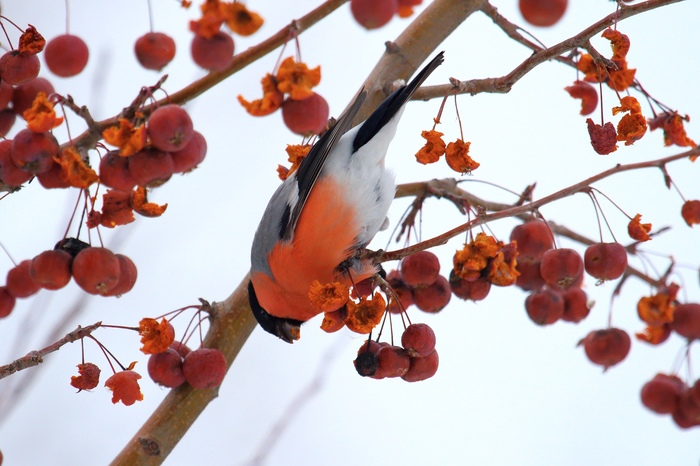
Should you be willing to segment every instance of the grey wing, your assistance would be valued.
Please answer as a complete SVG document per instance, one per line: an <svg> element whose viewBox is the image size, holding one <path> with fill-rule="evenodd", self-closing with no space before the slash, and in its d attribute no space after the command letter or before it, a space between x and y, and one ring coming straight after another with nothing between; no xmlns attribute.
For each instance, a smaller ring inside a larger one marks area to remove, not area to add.
<svg viewBox="0 0 700 466"><path fill-rule="evenodd" d="M280 238L287 241L292 239L295 228L306 201L323 167L328 156L339 140L350 128L354 119L363 103L367 95L366 91L361 90L350 107L341 115L334 126L323 134L303 160L296 174L296 179L298 191L298 199L293 209L288 206L283 216L283 222L280 226Z"/></svg>

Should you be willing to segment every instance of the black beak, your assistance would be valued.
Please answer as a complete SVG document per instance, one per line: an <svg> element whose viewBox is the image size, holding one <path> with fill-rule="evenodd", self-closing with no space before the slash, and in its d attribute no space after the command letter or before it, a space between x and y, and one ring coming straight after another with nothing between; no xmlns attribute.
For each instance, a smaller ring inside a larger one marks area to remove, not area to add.
<svg viewBox="0 0 700 466"><path fill-rule="evenodd" d="M269 314L259 303L251 280L249 282L248 287L249 301L254 317L262 328L269 333L278 337L288 343L292 343L300 338L300 327L303 322L298 320L276 317Z"/></svg>

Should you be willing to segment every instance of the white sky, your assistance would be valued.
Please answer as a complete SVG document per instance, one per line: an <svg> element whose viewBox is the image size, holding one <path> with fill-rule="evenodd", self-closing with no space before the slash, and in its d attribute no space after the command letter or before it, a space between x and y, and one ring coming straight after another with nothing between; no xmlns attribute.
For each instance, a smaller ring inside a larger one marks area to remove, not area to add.
<svg viewBox="0 0 700 466"><path fill-rule="evenodd" d="M275 423L285 418L289 405L311 382L321 364L322 385L287 421L286 428L266 457L268 465L354 464L599 465L697 464L700 457L700 430L681 432L672 422L641 407L638 390L658 372L670 372L685 343L675 336L658 349L634 341L628 360L605 373L588 362L576 343L591 330L606 327L613 282L597 288L589 278L585 288L597 303L588 319L578 325L559 323L542 329L529 322L522 305L526 294L514 288L493 290L479 305L454 299L438 316L411 311L412 320L430 323L437 335L441 366L434 379L410 385L400 380L365 380L356 375L351 360L364 337L346 332L327 336L314 321L304 327L302 340L290 346L257 329L235 362L215 399L167 460L166 465L249 464ZM136 262L140 275L134 290L120 299L89 298L80 318L65 322L65 330L99 321L133 326L141 317L158 315L204 298L222 301L237 285L249 267L249 249L259 217L278 182L274 168L285 160L284 146L299 140L282 126L280 114L254 120L234 101L238 93L252 99L259 95L259 79L275 65L276 51L187 106L196 128L208 138L207 160L192 174L176 177L152 194L152 201L170 203L166 215L157 219L140 218L130 226L102 232L107 242ZM575 79L575 71L551 62L530 73L507 95L461 96L459 103L466 139L472 142L472 156L482 164L471 179L494 182L518 192L536 180L538 198L620 163L649 160L678 152L664 147L659 130L606 157L592 151L579 105L562 90ZM103 329L95 335L124 361L138 360L145 400L130 407L112 405L106 388L78 394L68 383L80 359L80 345L69 345L31 371L37 376L18 402L5 399L16 376L0 382L0 448L8 465L92 465L109 463L167 392L146 379L146 358L138 350L138 336ZM96 119L114 115L131 101L141 86L154 84L160 74L139 69L132 52L134 40L149 29L146 2L71 0L71 32L87 40L91 55L87 70L74 80L49 76L57 91L88 105ZM699 3L688 1L622 22L619 29L632 38L628 61L647 90L667 105L700 117L696 52ZM382 52L384 41L394 39L408 22L397 19L378 31L367 33L354 23L346 6L301 36L302 55L309 65L321 64L323 79L317 91L327 98L334 116L342 110ZM680 220L681 197L665 189L660 171L650 170L621 175L596 185L632 215L639 212L656 227L673 224L673 229L644 247L647 251L674 256L686 269L674 278L686 286L680 298L697 302L698 234ZM36 183L0 202L0 240L18 262L51 247L62 235L75 198L73 192L45 191ZM484 16L476 13L443 46L447 61L429 80L429 84L445 83L450 76L465 79L503 76L530 53L511 41ZM0 361L7 362L39 346L81 294L72 282L66 289L19 302L13 314L0 323ZM426 168L413 162L413 153L421 146L420 129L429 129L440 102L410 104L388 157L400 183L454 175L443 162ZM179 48L164 89L172 93L203 74L189 59L188 20L197 14L179 9L173 0L153 0L155 29L173 35ZM64 31L64 2L3 1L1 13L21 25L32 24L48 39ZM545 44L556 44L613 11L613 2L573 0L561 24L549 30L531 29ZM267 24L252 38L236 39L237 51L247 48L318 5L319 1L250 2L249 6L263 15ZM577 195L542 209L547 218L593 238L599 233L590 200ZM644 328L636 315L636 301L650 289L631 280L614 303L614 323L632 333ZM453 207L431 199L423 215L424 238L463 222ZM667 168L687 199L700 198L694 165L682 161ZM610 204L602 202L619 240L626 242L626 219ZM514 200L502 191L479 184L468 184L479 195L508 203ZM443 115L445 139L459 137L451 104ZM462 240L458 238L438 251L447 276L452 254ZM512 21L521 22L514 0L493 2ZM490 228L505 241L515 221L499 221ZM87 358L108 370L95 345L87 344ZM687 127L691 138L700 139L700 128L694 118ZM396 222L407 203L398 201L390 216ZM607 89L603 100L608 113L616 98ZM607 41L596 37L597 50L607 53ZM0 274L11 267L10 260L0 257ZM71 129L81 127L77 117L70 116ZM668 264L651 256L662 271ZM374 246L385 247L384 236ZM565 239L560 245L578 247Z"/></svg>

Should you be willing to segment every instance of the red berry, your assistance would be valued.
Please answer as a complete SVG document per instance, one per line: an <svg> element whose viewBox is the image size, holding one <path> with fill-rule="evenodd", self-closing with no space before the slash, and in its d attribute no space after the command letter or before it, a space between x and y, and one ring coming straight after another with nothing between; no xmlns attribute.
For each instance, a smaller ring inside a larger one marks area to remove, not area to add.
<svg viewBox="0 0 700 466"><path fill-rule="evenodd" d="M528 257L522 258L519 255L517 259L516 269L520 274L516 279L516 285L525 291L529 291L539 289L545 286L545 282L540 273L541 261L527 258Z"/></svg>
<svg viewBox="0 0 700 466"><path fill-rule="evenodd" d="M543 254L540 269L540 273L546 284L556 289L565 289L575 284L581 279L584 267L583 261L580 255L574 249L561 248L548 250Z"/></svg>
<svg viewBox="0 0 700 466"><path fill-rule="evenodd" d="M282 105L282 115L284 123L293 133L305 136L315 135L320 133L325 129L329 115L329 108L325 99L314 92L310 97L302 100L298 100L286 99Z"/></svg>
<svg viewBox="0 0 700 466"><path fill-rule="evenodd" d="M12 158L12 140L5 139L0 141L0 181L6 185L13 187L17 187L26 182L32 178L32 174L17 167Z"/></svg>
<svg viewBox="0 0 700 466"><path fill-rule="evenodd" d="M55 290L62 288L69 283L71 276L71 265L73 258L69 253L61 250L47 250L36 256L31 262L30 269L30 273L34 281L44 289Z"/></svg>
<svg viewBox="0 0 700 466"><path fill-rule="evenodd" d="M465 280L455 275L453 269L450 274L449 284L453 294L459 298L465 300L469 300L478 301L486 298L490 291L491 285L489 281L484 278L478 278L477 280L471 281Z"/></svg>
<svg viewBox="0 0 700 466"><path fill-rule="evenodd" d="M643 386L641 392L641 400L645 407L659 414L670 414L678 409L680 396L685 388L683 381L674 375L668 375L659 373L650 381Z"/></svg>
<svg viewBox="0 0 700 466"><path fill-rule="evenodd" d="M673 330L680 335L691 340L696 339L700 339L700 304L693 303L677 304L673 316L673 320L670 325L672 330Z"/></svg>
<svg viewBox="0 0 700 466"><path fill-rule="evenodd" d="M515 241L517 244L518 256L518 264L524 258L530 259L536 261L541 259L545 251L552 249L554 246L553 236L549 227L544 221L533 219L513 228L510 237L510 242Z"/></svg>
<svg viewBox="0 0 700 466"><path fill-rule="evenodd" d="M519 9L525 20L529 23L535 26L546 27L551 26L557 23L565 13L568 4L568 0L519 0Z"/></svg>
<svg viewBox="0 0 700 466"><path fill-rule="evenodd" d="M16 115L15 111L11 108L6 108L0 111L0 136L3 137L7 136L13 126L16 119Z"/></svg>
<svg viewBox="0 0 700 466"><path fill-rule="evenodd" d="M155 110L148 119L147 126L147 133L153 146L157 149L170 152L183 149L193 136L193 123L187 112L182 107L175 105L163 105Z"/></svg>
<svg viewBox="0 0 700 466"><path fill-rule="evenodd" d="M42 187L46 189L63 189L71 186L69 182L64 177L62 167L55 162L48 171L38 174L37 178Z"/></svg>
<svg viewBox="0 0 700 466"><path fill-rule="evenodd" d="M202 68L212 71L221 71L227 67L231 62L234 51L234 42L231 36L219 30L212 38L206 39L198 35L194 35L191 45L191 54L195 63Z"/></svg>
<svg viewBox="0 0 700 466"><path fill-rule="evenodd" d="M138 61L144 68L151 70L159 70L166 66L174 57L176 52L176 46L174 40L169 36L163 33L157 32L148 32L136 40L134 47L134 51Z"/></svg>
<svg viewBox="0 0 700 466"><path fill-rule="evenodd" d="M436 340L435 335L431 327L423 323L416 323L408 326L402 335L401 341L404 348L408 353L410 357L424 357L431 353L435 348Z"/></svg>
<svg viewBox="0 0 700 466"><path fill-rule="evenodd" d="M156 354L152 354L149 358L147 367L149 375L154 382L160 385L171 388L176 388L186 381L183 371L183 362L182 358L178 352L172 349L167 349L166 351Z"/></svg>
<svg viewBox="0 0 700 466"><path fill-rule="evenodd" d="M191 350L188 346L183 343L179 341L176 340L171 343L170 348L174 350L183 358L188 354L192 351Z"/></svg>
<svg viewBox="0 0 700 466"><path fill-rule="evenodd" d="M128 165L129 157L124 157L120 156L118 151L112 151L105 154L100 161L99 174L101 182L108 187L127 192L131 191L136 185L136 183L129 170Z"/></svg>
<svg viewBox="0 0 700 466"><path fill-rule="evenodd" d="M418 287L413 289L412 295L414 303L419 309L425 312L435 313L440 311L449 303L452 294L450 285L448 281L444 276L438 275L437 279L430 285L422 287Z"/></svg>
<svg viewBox="0 0 700 466"><path fill-rule="evenodd" d="M131 259L124 255L120 254L115 254L115 256L119 262L119 279L116 285L112 289L102 294L105 296L120 296L130 291L133 287L137 278L137 270L135 265Z"/></svg>
<svg viewBox="0 0 700 466"><path fill-rule="evenodd" d="M220 350L213 348L200 348L187 354L183 363L183 372L186 380L193 388L200 389L218 387L222 382L226 372L226 361L224 355Z"/></svg>
<svg viewBox="0 0 700 466"><path fill-rule="evenodd" d="M390 296L388 307L389 312L396 314L400 314L413 304L412 290L403 280L399 271L397 270L392 270L388 275L386 279L396 296Z"/></svg>
<svg viewBox="0 0 700 466"><path fill-rule="evenodd" d="M388 345L386 346L382 346L377 353L378 368L375 374L376 378L386 378L402 377L408 372L410 365L410 359L407 352L401 347Z"/></svg>
<svg viewBox="0 0 700 466"><path fill-rule="evenodd" d="M585 292L579 287L573 286L561 293L564 301L564 310L561 319L565 321L577 323L586 318L590 312L590 308L588 304L588 298Z"/></svg>
<svg viewBox="0 0 700 466"><path fill-rule="evenodd" d="M183 173L188 172L194 169L204 160L207 150L207 144L205 139L202 134L196 131L193 131L193 135L187 144L179 150L171 153L174 165L174 173Z"/></svg>
<svg viewBox="0 0 700 466"><path fill-rule="evenodd" d="M41 287L38 283L35 282L30 273L31 260L25 260L8 271L6 281L6 289L10 294L16 298L26 298L38 292Z"/></svg>
<svg viewBox="0 0 700 466"><path fill-rule="evenodd" d="M47 42L44 51L44 56L47 66L51 72L61 77L70 77L81 73L87 64L89 56L89 51L85 42L80 38L76 36L68 34L64 34L55 37Z"/></svg>
<svg viewBox="0 0 700 466"><path fill-rule="evenodd" d="M0 57L0 79L12 85L18 85L26 82L38 76L40 67L40 63L38 57L32 54L22 54L15 50L7 52Z"/></svg>
<svg viewBox="0 0 700 466"><path fill-rule="evenodd" d="M408 382L413 382L425 380L434 376L437 371L439 364L439 357L437 351L435 350L423 357L414 357L410 358L410 365L409 369L402 377L402 379Z"/></svg>
<svg viewBox="0 0 700 466"><path fill-rule="evenodd" d="M7 317L12 311L15 305L16 300L14 296L10 293L6 286L0 286L0 318Z"/></svg>
<svg viewBox="0 0 700 466"><path fill-rule="evenodd" d="M564 300L559 293L548 288L534 291L526 298L525 303L526 312L532 321L541 326L553 324L562 317L564 310Z"/></svg>
<svg viewBox="0 0 700 466"><path fill-rule="evenodd" d="M12 145L12 151L11 156L16 166L32 174L39 174L49 171L55 163L53 159L58 153L59 147L58 143L53 135L49 133L36 133L28 129L24 129L15 135Z"/></svg>
<svg viewBox="0 0 700 466"><path fill-rule="evenodd" d="M398 0L351 0L350 5L351 12L356 21L366 29L373 29L381 27L388 23L398 11Z"/></svg>
<svg viewBox="0 0 700 466"><path fill-rule="evenodd" d="M378 342L371 340L363 342L358 351L356 359L354 361L354 365L358 374L364 377L373 377L378 369L378 363L377 354L381 348L381 346Z"/></svg>
<svg viewBox="0 0 700 466"><path fill-rule="evenodd" d="M7 108L12 99L13 94L14 90L13 86L4 81L0 81L0 109L4 109Z"/></svg>
<svg viewBox="0 0 700 466"><path fill-rule="evenodd" d="M44 92L48 97L55 92L53 85L46 79L41 77L37 77L14 88L12 99L12 106L17 115L23 116L24 111L30 108L34 100L39 92Z"/></svg>
<svg viewBox="0 0 700 466"><path fill-rule="evenodd" d="M584 254L584 264L586 272L593 277L600 280L611 280L619 278L625 272L627 265L627 253L624 247L618 243L596 243L588 247Z"/></svg>
<svg viewBox="0 0 700 466"><path fill-rule="evenodd" d="M435 282L439 275L440 265L438 257L433 253L429 251L420 251L402 259L400 266L401 277L406 284L411 287L427 286Z"/></svg>
<svg viewBox="0 0 700 466"><path fill-rule="evenodd" d="M578 343L584 345L585 352L589 360L595 364L602 365L606 371L608 367L613 366L624 360L629 352L631 345L631 341L629 336L625 331L615 328L610 328L591 332L582 340Z"/></svg>
<svg viewBox="0 0 700 466"><path fill-rule="evenodd" d="M700 405L696 404L691 395L690 391L686 387L680 395L677 410L672 413L672 417L675 423L681 428L686 429L700 425Z"/></svg>
<svg viewBox="0 0 700 466"><path fill-rule="evenodd" d="M147 187L156 187L161 185L168 181L173 174L174 164L170 153L152 148L146 148L129 157L128 167L131 175L137 185Z"/></svg>
<svg viewBox="0 0 700 466"><path fill-rule="evenodd" d="M72 274L75 281L83 290L91 294L105 294L115 287L119 281L120 263L116 256L108 249L101 247L89 247L82 250L74 257L72 267Z"/></svg>

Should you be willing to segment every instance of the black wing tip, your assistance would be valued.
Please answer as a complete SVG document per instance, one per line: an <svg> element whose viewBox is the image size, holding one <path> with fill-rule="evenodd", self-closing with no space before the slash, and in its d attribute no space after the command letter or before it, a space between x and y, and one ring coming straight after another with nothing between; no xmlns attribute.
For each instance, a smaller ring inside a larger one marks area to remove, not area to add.
<svg viewBox="0 0 700 466"><path fill-rule="evenodd" d="M248 285L248 293L250 306L253 314L256 320L262 329L288 343L292 343L300 338L300 327L303 322L298 320L275 317L270 314L260 305L251 280Z"/></svg>

